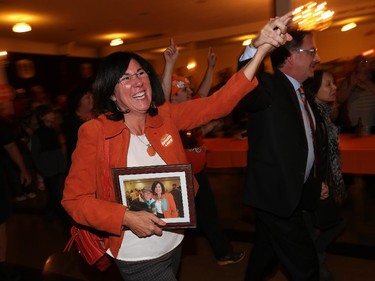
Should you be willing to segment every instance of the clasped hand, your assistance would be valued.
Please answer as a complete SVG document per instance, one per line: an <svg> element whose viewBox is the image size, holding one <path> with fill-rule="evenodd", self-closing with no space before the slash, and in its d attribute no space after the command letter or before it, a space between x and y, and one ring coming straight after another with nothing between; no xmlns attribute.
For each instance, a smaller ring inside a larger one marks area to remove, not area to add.
<svg viewBox="0 0 375 281"><path fill-rule="evenodd" d="M292 18L292 12L290 12L280 17L271 18L270 20L262 29L258 34L252 41L252 45L260 50L263 49L266 53L284 44L288 41L292 40L291 35L287 33L287 25Z"/></svg>

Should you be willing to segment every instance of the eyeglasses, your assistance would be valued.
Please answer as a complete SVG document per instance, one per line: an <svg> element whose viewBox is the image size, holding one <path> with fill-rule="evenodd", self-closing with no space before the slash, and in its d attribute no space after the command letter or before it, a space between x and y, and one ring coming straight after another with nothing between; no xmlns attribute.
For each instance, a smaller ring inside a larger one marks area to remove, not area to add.
<svg viewBox="0 0 375 281"><path fill-rule="evenodd" d="M143 69L139 69L135 74L126 74L121 77L118 82L118 83L122 83L126 84L130 82L134 77L137 77L139 79L146 77L148 77L148 73Z"/></svg>
<svg viewBox="0 0 375 281"><path fill-rule="evenodd" d="M294 50L300 53L302 52L306 52L310 54L311 56L315 56L317 53L317 48L304 49L302 48L298 48L294 49Z"/></svg>
<svg viewBox="0 0 375 281"><path fill-rule="evenodd" d="M358 61L360 62L358 63L362 63L365 64L369 62L367 59L362 59Z"/></svg>

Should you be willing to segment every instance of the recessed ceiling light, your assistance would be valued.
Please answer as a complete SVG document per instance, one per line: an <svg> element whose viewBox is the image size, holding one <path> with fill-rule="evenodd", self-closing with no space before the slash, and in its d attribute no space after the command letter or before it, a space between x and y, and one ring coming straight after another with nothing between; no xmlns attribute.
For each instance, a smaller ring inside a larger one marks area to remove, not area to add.
<svg viewBox="0 0 375 281"><path fill-rule="evenodd" d="M350 30L356 27L357 26L356 23L352 22L352 23L347 24L342 27L341 30L343 32Z"/></svg>
<svg viewBox="0 0 375 281"><path fill-rule="evenodd" d="M12 29L14 31L12 32L21 33L28 32L32 30L31 26L29 24L25 23L18 23L14 25Z"/></svg>
<svg viewBox="0 0 375 281"><path fill-rule="evenodd" d="M123 40L121 38L117 38L112 40L111 39L110 46L118 46L123 44Z"/></svg>
<svg viewBox="0 0 375 281"><path fill-rule="evenodd" d="M193 61L189 63L187 63L189 64L185 67L190 70L195 68L196 67L196 63L197 62Z"/></svg>
<svg viewBox="0 0 375 281"><path fill-rule="evenodd" d="M361 54L361 55L365 57L368 56L369 56L375 53L375 49L370 49L366 51Z"/></svg>

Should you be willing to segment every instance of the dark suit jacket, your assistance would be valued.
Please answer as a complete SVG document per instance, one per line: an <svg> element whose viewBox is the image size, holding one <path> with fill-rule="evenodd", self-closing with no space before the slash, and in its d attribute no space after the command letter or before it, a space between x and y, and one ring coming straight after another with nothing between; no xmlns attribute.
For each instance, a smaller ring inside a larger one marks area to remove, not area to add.
<svg viewBox="0 0 375 281"><path fill-rule="evenodd" d="M304 176L307 159L308 149L302 114L293 86L285 75L277 69L274 74L263 73L260 78L260 83L258 87L242 100L241 105L248 113L248 138L249 146L246 179L245 201L254 207L274 214L281 217L288 217L300 206L305 209L314 209L319 199L320 191L320 183L314 179L311 173L308 181L304 185Z"/></svg>

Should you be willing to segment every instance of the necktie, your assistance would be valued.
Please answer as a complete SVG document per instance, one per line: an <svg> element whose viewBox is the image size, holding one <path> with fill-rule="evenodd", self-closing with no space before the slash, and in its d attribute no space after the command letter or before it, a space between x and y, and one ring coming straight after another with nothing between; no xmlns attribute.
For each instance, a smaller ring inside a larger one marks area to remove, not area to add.
<svg viewBox="0 0 375 281"><path fill-rule="evenodd" d="M306 99L306 97L304 91L302 87L301 86L298 90L299 93L303 104L306 112L307 112L308 119L311 131L312 141L313 139L314 155L314 163L316 164L318 159L317 158L316 142L315 127L314 122L310 108ZM314 175L315 173L316 172L314 168Z"/></svg>
<svg viewBox="0 0 375 281"><path fill-rule="evenodd" d="M311 111L310 112L310 108L308 105L304 91L302 87L301 86L298 90L299 93L304 106L305 110L307 113L309 123L313 140L315 145L315 127L314 122Z"/></svg>

